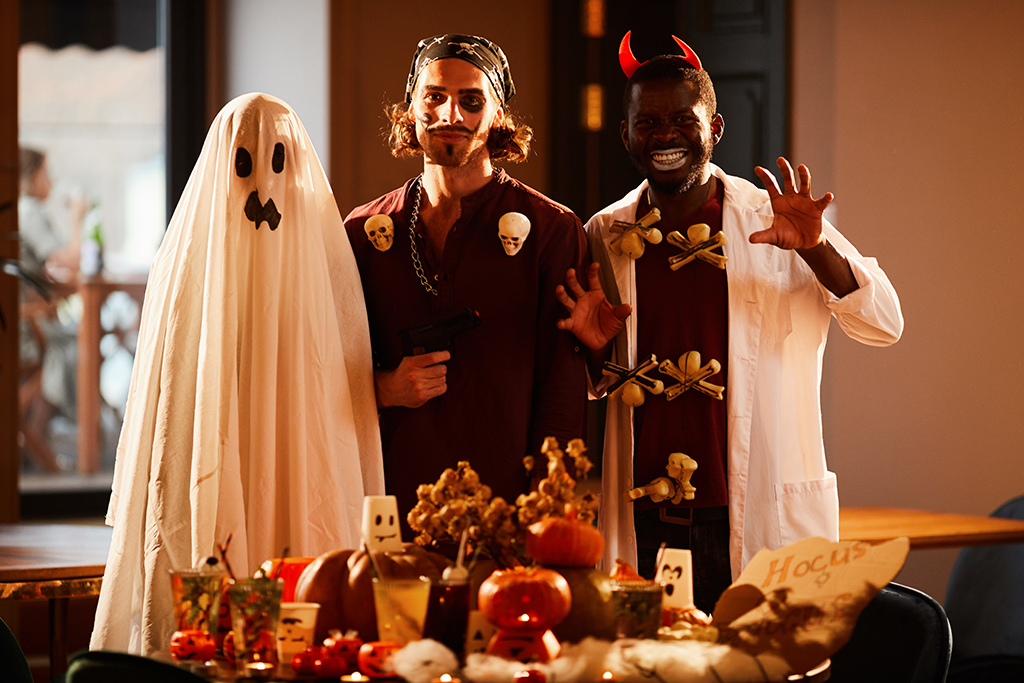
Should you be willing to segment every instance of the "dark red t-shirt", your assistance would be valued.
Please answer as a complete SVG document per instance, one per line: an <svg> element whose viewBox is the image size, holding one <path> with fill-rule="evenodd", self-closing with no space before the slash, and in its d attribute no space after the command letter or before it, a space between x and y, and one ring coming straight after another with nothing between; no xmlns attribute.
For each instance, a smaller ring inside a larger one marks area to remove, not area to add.
<svg viewBox="0 0 1024 683"><path fill-rule="evenodd" d="M670 269L668 259L681 251L664 239L657 245L647 244L643 255L635 261L637 313L637 348L639 360L655 354L659 362L669 359L679 366L682 355L694 349L700 353L702 367L714 358L721 363L721 372L705 379L710 383L725 386L728 360L728 287L725 271L697 258L675 271ZM715 399L693 388L668 401L665 396L645 393L645 403L634 409L634 486L643 486L659 476L667 476L666 467L670 453L682 452L696 460L698 467L690 481L696 487L695 500L680 502L680 507L702 507L727 505L727 401ZM698 223L709 224L712 236L721 230L724 187L719 182L717 192L678 226L655 224L665 236L674 228L685 236L688 226ZM655 504L645 496L634 503L637 510L670 505L670 500ZM667 388L678 380L654 370L647 375L662 380ZM646 198L638 205L637 220L650 210ZM721 255L721 248L712 252Z"/></svg>

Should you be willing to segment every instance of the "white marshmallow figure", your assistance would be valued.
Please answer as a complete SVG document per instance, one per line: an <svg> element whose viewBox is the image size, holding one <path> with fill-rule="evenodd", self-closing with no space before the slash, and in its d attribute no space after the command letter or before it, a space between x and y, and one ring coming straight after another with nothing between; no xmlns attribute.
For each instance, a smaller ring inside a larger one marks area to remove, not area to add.
<svg viewBox="0 0 1024 683"><path fill-rule="evenodd" d="M391 495L383 496L364 496L362 527L363 539L368 549L373 552L383 552L402 551L402 546L400 524L396 497Z"/></svg>
<svg viewBox="0 0 1024 683"><path fill-rule="evenodd" d="M364 230L369 240L378 251L384 252L390 249L393 243L394 233L393 221L388 215L382 214L378 214L367 219L364 225Z"/></svg>
<svg viewBox="0 0 1024 683"><path fill-rule="evenodd" d="M505 214L499 219L498 230L501 241L507 255L513 256L519 252L526 240L531 230L531 223L525 215L517 212L510 212Z"/></svg>
<svg viewBox="0 0 1024 683"><path fill-rule="evenodd" d="M673 608L686 609L694 608L692 569L692 556L690 550L671 548L664 548L659 552L657 562L656 580L662 582L663 590L662 605L663 609Z"/></svg>

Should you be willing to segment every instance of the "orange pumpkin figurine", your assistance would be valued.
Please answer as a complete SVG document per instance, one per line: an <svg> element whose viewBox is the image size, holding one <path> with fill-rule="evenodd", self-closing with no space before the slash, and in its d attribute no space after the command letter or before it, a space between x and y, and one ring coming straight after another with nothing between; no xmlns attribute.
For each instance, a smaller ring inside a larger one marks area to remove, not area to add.
<svg viewBox="0 0 1024 683"><path fill-rule="evenodd" d="M358 656L359 669L364 674L372 678L387 678L395 676L393 657L402 647L399 643L387 641L371 641L363 644L360 648Z"/></svg>
<svg viewBox="0 0 1024 683"><path fill-rule="evenodd" d="M508 570L496 570L481 585L478 596L478 607L485 617L499 628L487 646L486 653L509 659L526 662L535 661L545 662L557 657L561 646L550 629L562 621L569 612L572 603L570 589L566 579L553 570L539 567L516 567Z"/></svg>
<svg viewBox="0 0 1024 683"><path fill-rule="evenodd" d="M214 638L207 632L202 630L192 629L190 630L175 631L171 638L170 645L170 653L176 661L190 660L205 661L212 660L216 653L216 646Z"/></svg>

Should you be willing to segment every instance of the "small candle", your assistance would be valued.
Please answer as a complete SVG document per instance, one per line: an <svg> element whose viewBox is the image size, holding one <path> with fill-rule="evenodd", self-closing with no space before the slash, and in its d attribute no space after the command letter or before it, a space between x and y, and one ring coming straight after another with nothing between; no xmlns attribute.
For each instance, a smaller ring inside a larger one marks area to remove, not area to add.
<svg viewBox="0 0 1024 683"><path fill-rule="evenodd" d="M617 681L614 675L611 671L605 671L602 676L602 680L605 681L613 682Z"/></svg>
<svg viewBox="0 0 1024 683"><path fill-rule="evenodd" d="M246 663L245 668L246 676L252 678L267 678L273 673L274 665L273 663L260 661L261 662Z"/></svg>
<svg viewBox="0 0 1024 683"><path fill-rule="evenodd" d="M340 676L341 681L345 681L347 683L364 683L369 681L369 677L364 675L360 671L356 671L350 674Z"/></svg>
<svg viewBox="0 0 1024 683"><path fill-rule="evenodd" d="M447 673L445 673L434 679L433 679L432 683L461 683L461 680Z"/></svg>

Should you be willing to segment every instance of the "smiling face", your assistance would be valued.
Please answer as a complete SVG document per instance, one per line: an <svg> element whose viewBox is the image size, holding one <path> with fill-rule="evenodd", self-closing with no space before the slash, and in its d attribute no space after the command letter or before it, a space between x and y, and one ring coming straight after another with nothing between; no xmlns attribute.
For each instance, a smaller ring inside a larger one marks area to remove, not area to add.
<svg viewBox="0 0 1024 683"><path fill-rule="evenodd" d="M626 120L621 123L621 137L633 162L648 180L654 190L662 194L681 194L706 182L710 174L709 165L713 148L721 136L724 125L721 115L711 116L694 83L675 79L640 82L633 86Z"/></svg>
<svg viewBox="0 0 1024 683"><path fill-rule="evenodd" d="M461 167L489 158L487 142L491 127L503 121L503 112L484 72L463 59L448 58L431 62L419 76L411 107L411 113L416 123L416 136L427 162L450 167Z"/></svg>

